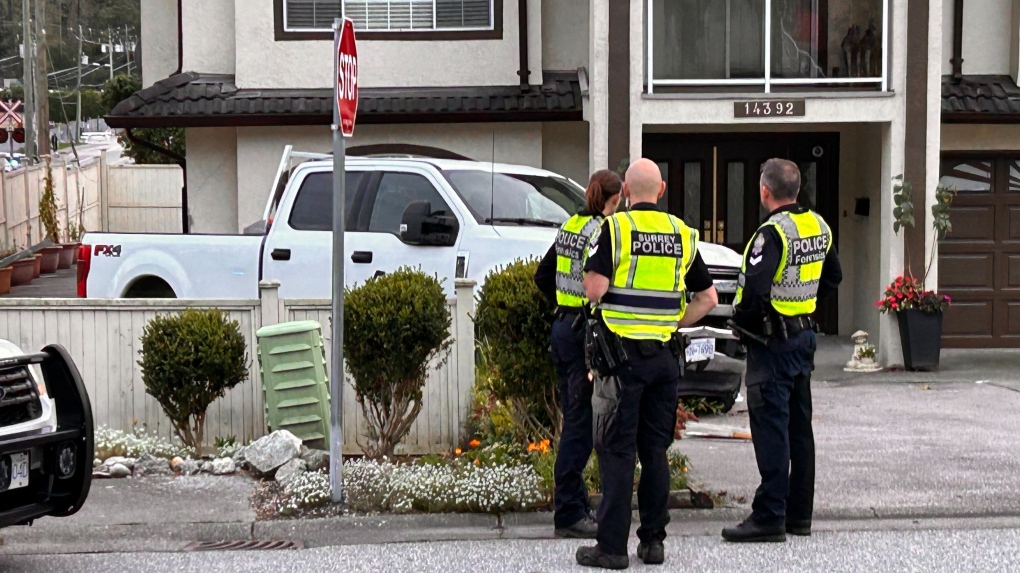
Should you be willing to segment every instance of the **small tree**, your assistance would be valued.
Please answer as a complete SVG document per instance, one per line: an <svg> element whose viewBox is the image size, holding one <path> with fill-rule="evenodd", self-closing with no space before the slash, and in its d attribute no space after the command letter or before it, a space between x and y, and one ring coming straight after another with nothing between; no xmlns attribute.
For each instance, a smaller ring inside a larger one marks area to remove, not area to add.
<svg viewBox="0 0 1020 573"><path fill-rule="evenodd" d="M560 415L556 397L556 375L548 349L553 316L553 305L538 291L533 278L539 262L534 259L526 261L518 260L489 274L480 293L475 320L476 337L483 346L482 362L490 369L489 386L494 397L508 406L516 424L529 439L559 439Z"/></svg>
<svg viewBox="0 0 1020 573"><path fill-rule="evenodd" d="M39 217L44 228L46 237L55 244L60 242L60 234L59 223L57 219L57 209L53 176L50 157L46 155L46 172L44 180L44 188L39 199Z"/></svg>
<svg viewBox="0 0 1020 573"><path fill-rule="evenodd" d="M431 360L441 356L444 362L450 345L451 318L443 288L437 278L407 267L403 267L392 273L371 278L359 287L345 290L344 320L345 324L344 350L346 365L352 377L357 401L361 404L368 426L368 443L361 445L365 455L374 458L392 455L395 446L407 433L422 408L422 393Z"/></svg>
<svg viewBox="0 0 1020 573"><path fill-rule="evenodd" d="M236 321L228 320L227 315L218 309L205 310L187 309L181 314L155 317L144 328L141 339L142 344L140 365L146 392L156 399L171 422L178 437L198 454L204 438L204 424L208 406L226 392L248 378L247 344Z"/></svg>

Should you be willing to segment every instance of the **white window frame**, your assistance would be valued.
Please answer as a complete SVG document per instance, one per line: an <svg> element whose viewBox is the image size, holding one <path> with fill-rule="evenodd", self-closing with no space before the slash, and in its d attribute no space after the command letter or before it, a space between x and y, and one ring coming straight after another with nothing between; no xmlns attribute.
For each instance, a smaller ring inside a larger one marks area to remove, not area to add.
<svg viewBox="0 0 1020 573"><path fill-rule="evenodd" d="M654 73L654 0L647 0L646 7L646 62L647 70L646 93L653 94L655 87L754 86L764 86L764 93L768 94L772 93L772 86L803 86L839 84L846 85L860 85L879 84L882 92L888 91L889 46L889 0L882 0L882 56L880 77L860 78L771 78L771 34L772 22L771 16L772 0L765 0L764 25L764 78L736 79L656 79Z"/></svg>
<svg viewBox="0 0 1020 573"><path fill-rule="evenodd" d="M495 0L488 0L490 9L489 18L489 23L487 27L450 27L438 28L436 17L436 0L432 0L432 7L433 23L431 28L393 28L355 29L359 32L371 33L376 32L414 32L421 33L440 32L490 31L495 30ZM283 14L283 32L288 33L333 33L332 27L320 28L294 28L289 25L288 12L289 1L283 0L282 4ZM385 4L389 6L390 0L357 0L362 2ZM342 13L346 10L346 0L341 0Z"/></svg>

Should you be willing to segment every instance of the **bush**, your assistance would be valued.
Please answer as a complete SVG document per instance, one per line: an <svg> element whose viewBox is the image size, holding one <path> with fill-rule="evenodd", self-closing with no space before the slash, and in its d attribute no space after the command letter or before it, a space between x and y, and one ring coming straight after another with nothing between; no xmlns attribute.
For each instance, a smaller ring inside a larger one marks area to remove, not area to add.
<svg viewBox="0 0 1020 573"><path fill-rule="evenodd" d="M44 229L44 238L47 238L55 244L60 243L59 234L60 236L59 223L57 217L57 207L56 203L54 182L51 161L48 155L46 157L46 172L44 180L44 187L39 199L39 217Z"/></svg>
<svg viewBox="0 0 1020 573"><path fill-rule="evenodd" d="M248 378L247 344L236 321L228 320L226 314L217 309L202 311L189 308L179 315L159 316L152 319L143 330L140 366L146 391L156 399L171 422L178 437L198 454L203 440L205 416L208 406L227 391Z"/></svg>
<svg viewBox="0 0 1020 573"><path fill-rule="evenodd" d="M488 367L487 385L494 397L507 406L516 423L530 440L557 439L560 426L559 419L560 415L556 400L556 376L548 348L553 315L553 306L538 290L533 280L538 263L537 258L526 261L518 260L489 274L479 295L475 320L476 338L481 344L481 362Z"/></svg>
<svg viewBox="0 0 1020 573"><path fill-rule="evenodd" d="M355 289L346 289L344 314L345 326L344 348L346 365L353 378L356 397L365 415L368 427L368 443L360 445L367 456L374 458L391 455L395 446L406 435L422 407L422 391L428 372L430 361L446 353L451 344L450 335L451 319L444 290L437 278L403 266L395 272L370 279Z"/></svg>

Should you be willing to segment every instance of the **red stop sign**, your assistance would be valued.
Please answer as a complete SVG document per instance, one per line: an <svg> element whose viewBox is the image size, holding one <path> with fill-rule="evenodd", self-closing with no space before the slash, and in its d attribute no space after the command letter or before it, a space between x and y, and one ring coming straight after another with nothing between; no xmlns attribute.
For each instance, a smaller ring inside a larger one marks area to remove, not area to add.
<svg viewBox="0 0 1020 573"><path fill-rule="evenodd" d="M358 99L358 84L357 75L358 65L356 41L353 20L344 17L336 46L336 60L335 64L336 76L335 92L339 113L341 131L343 136L352 137L357 113Z"/></svg>

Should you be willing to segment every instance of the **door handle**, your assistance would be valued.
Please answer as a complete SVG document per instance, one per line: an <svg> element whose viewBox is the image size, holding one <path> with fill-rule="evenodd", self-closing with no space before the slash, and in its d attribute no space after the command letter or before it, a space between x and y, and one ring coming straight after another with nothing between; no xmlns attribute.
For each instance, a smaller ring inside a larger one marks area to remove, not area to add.
<svg viewBox="0 0 1020 573"><path fill-rule="evenodd" d="M355 251L352 255L351 260L356 263L371 263L373 260L373 252L367 251Z"/></svg>
<svg viewBox="0 0 1020 573"><path fill-rule="evenodd" d="M290 260L291 256L291 249L282 249L278 248L271 251L271 256L273 260L282 261L286 261Z"/></svg>

